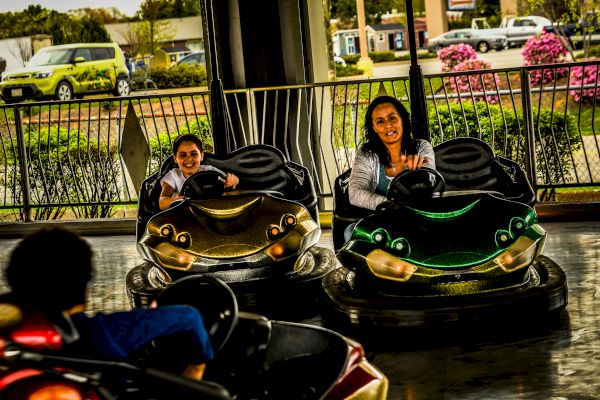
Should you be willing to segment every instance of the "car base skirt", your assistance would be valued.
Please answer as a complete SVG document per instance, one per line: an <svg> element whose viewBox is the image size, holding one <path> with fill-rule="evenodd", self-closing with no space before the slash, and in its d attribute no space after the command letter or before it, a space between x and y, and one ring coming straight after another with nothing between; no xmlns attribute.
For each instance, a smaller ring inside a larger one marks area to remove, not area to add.
<svg viewBox="0 0 600 400"><path fill-rule="evenodd" d="M295 319L299 319L318 311L318 306L323 298L322 283L322 278L335 269L337 262L334 254L331 250L317 246L313 246L307 250L304 263L308 264L299 269L305 272L279 275L268 275L258 278L233 281L225 281L235 293L240 310L258 313L274 318L291 314L299 314ZM147 262L134 267L128 274L126 280L126 288L132 307L147 307L152 301L169 283L157 284L157 280L150 277L159 270L153 263ZM219 275L208 273L205 275L215 275Z"/></svg>
<svg viewBox="0 0 600 400"><path fill-rule="evenodd" d="M376 291L364 291L354 290L351 286L352 272L343 266L329 273L323 280L323 287L330 307L333 321L352 327L371 327L375 326L387 328L422 327L433 325L455 323L480 323L497 322L507 318L541 316L560 311L567 306L567 282L565 273L552 259L541 255L529 266L532 279L520 287L460 296L394 296L381 294Z"/></svg>

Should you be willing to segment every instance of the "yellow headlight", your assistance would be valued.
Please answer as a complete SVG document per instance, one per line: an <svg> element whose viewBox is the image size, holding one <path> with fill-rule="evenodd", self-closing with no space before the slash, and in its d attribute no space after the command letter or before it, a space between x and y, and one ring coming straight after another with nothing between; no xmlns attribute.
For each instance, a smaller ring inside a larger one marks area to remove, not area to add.
<svg viewBox="0 0 600 400"><path fill-rule="evenodd" d="M513 243L509 248L494 259L494 262L506 272L511 272L530 264L536 256L537 242L526 236L522 236Z"/></svg>
<svg viewBox="0 0 600 400"><path fill-rule="evenodd" d="M399 281L407 282L417 269L417 267L407 262L397 258L380 249L376 249L369 253L366 258L367 264L373 274L381 278Z"/></svg>

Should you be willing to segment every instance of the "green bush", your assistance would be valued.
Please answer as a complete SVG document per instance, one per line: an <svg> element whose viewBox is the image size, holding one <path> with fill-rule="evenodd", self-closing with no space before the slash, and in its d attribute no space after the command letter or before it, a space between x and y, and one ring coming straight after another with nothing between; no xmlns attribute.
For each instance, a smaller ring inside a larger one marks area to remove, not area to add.
<svg viewBox="0 0 600 400"><path fill-rule="evenodd" d="M170 68L152 68L151 73L152 80L154 81L159 89L207 86L207 72L205 66L181 64Z"/></svg>
<svg viewBox="0 0 600 400"><path fill-rule="evenodd" d="M49 129L45 127L38 131L37 126L27 126L24 135L24 144L27 157L31 203L40 207L32 208L32 217L36 220L50 220L62 218L69 208L76 218L103 218L112 216L114 212L113 206L105 204L79 206L79 204L118 201L122 181L117 146L98 143L77 132L55 127ZM20 176L17 141L12 139L12 151L7 152L1 161L16 179L8 181L0 181L18 199L23 191Z"/></svg>
<svg viewBox="0 0 600 400"><path fill-rule="evenodd" d="M380 52L369 52L369 56L374 63L377 63L391 61L396 61L397 59L394 51L382 51Z"/></svg>
<svg viewBox="0 0 600 400"><path fill-rule="evenodd" d="M600 58L600 45L594 45L596 46L591 46L589 49L589 57L595 57Z"/></svg>
<svg viewBox="0 0 600 400"><path fill-rule="evenodd" d="M382 52L369 52L369 56L374 63L384 62L391 61L406 61L410 60L410 54L403 54L396 56L394 51L386 51ZM360 54L355 54L351 55L347 55L342 57L348 65L353 65L357 63L360 58ZM426 52L417 52L417 58L419 59L436 58L438 54Z"/></svg>
<svg viewBox="0 0 600 400"><path fill-rule="evenodd" d="M525 127L522 114L516 114L514 110L505 108L501 109L499 105L490 105L483 102L477 102L475 107L471 104L450 104L450 110L446 107L438 108L439 121L434 111L430 111L429 125L432 144L434 145L454 137L477 137L492 145L496 154L517 161L525 168ZM571 154L581 148L581 140L578 134L576 121L574 116L550 109L542 108L533 112L536 125L535 134L536 145L537 177L538 182L551 183L561 182L572 173Z"/></svg>
<svg viewBox="0 0 600 400"><path fill-rule="evenodd" d="M336 77L344 77L351 76L362 75L364 71L363 70L358 68L354 65L347 64L345 67L338 64L335 65L336 71Z"/></svg>

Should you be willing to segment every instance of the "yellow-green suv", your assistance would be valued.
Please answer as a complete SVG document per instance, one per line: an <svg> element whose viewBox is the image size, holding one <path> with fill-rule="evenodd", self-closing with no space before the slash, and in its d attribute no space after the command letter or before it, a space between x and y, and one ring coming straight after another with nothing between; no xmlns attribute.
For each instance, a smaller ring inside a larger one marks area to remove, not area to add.
<svg viewBox="0 0 600 400"><path fill-rule="evenodd" d="M110 92L118 96L126 96L130 93L129 74L122 51L116 43L80 43L46 47L41 49L26 63L25 67L14 69L3 74L0 86L2 100L6 103L14 103L29 99L39 99L52 98L63 101L68 100L88 94Z"/></svg>

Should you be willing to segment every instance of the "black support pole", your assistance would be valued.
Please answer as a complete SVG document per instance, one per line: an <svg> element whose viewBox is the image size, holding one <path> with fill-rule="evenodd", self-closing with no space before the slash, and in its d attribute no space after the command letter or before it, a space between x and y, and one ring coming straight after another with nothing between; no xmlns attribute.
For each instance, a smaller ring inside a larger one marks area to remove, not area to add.
<svg viewBox="0 0 600 400"><path fill-rule="evenodd" d="M222 83L219 64L220 59L216 35L215 17L213 5L213 0L200 0L203 17L203 22L205 42L205 47L210 67L210 110L212 126L214 154L225 154L229 152L228 143L227 127L225 118L224 95L223 83Z"/></svg>
<svg viewBox="0 0 600 400"><path fill-rule="evenodd" d="M408 30L409 47L411 63L409 71L410 99L411 112L413 131L414 137L423 139L430 140L425 94L422 70L418 63L413 11L412 0L406 0L406 10Z"/></svg>

